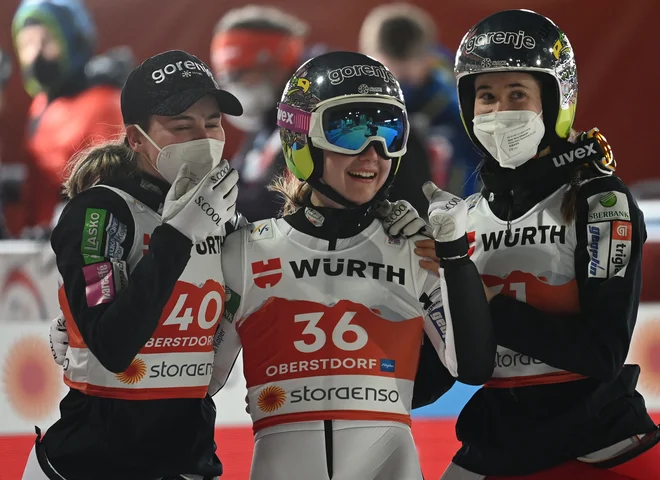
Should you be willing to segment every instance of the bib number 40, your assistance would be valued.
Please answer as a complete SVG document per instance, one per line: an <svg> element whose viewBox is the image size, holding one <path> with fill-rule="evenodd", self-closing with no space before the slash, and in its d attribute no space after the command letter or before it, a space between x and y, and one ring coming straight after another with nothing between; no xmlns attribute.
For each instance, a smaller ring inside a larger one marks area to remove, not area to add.
<svg viewBox="0 0 660 480"><path fill-rule="evenodd" d="M163 324L164 326L171 325L177 325L180 331L187 331L193 322L202 330L209 330L217 324L223 311L224 303L224 291L221 285L216 282L209 280L201 289L191 284L183 282L178 282L174 292L168 303L168 307L176 297L176 302L169 312ZM165 312L169 311L166 306Z"/></svg>
<svg viewBox="0 0 660 480"><path fill-rule="evenodd" d="M345 351L355 351L364 347L368 342L368 336L367 332L363 327L350 323L356 314L356 312L345 312L340 319L334 328L331 334L331 339L334 345L338 348ZM324 315L323 311L310 313L298 314L294 316L294 322L307 322L302 334L310 337L309 341L299 340L293 342L296 349L303 353L312 353L321 349L327 343L327 336L325 331L317 325ZM345 337L345 333L352 333L353 340L347 341Z"/></svg>

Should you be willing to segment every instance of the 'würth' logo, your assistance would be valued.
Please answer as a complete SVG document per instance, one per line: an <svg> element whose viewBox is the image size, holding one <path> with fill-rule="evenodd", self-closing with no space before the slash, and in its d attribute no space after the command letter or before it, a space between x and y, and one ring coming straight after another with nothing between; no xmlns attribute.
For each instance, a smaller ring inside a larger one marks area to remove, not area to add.
<svg viewBox="0 0 660 480"><path fill-rule="evenodd" d="M282 277L282 267L280 258L274 258L263 261L253 262L251 265L253 275L253 279L256 286L263 289L277 285Z"/></svg>

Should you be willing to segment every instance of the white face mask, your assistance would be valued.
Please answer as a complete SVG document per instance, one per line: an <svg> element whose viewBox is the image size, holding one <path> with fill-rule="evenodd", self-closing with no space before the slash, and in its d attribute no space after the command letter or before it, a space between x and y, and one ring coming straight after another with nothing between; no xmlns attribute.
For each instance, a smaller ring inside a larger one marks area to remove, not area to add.
<svg viewBox="0 0 660 480"><path fill-rule="evenodd" d="M145 133L139 125L135 126L152 144L159 152L156 162L153 166L163 177L168 183L173 184L181 167L185 162L189 168L189 172L200 180L221 162L225 142L215 139L207 138L180 143L172 144L165 147L161 148Z"/></svg>
<svg viewBox="0 0 660 480"><path fill-rule="evenodd" d="M256 85L249 87L237 82L230 83L226 83L223 88L237 97L243 107L243 114L240 116L229 116L223 117L232 125L242 131L252 133L259 131L262 126L264 120L263 116L267 111L276 107L276 98L274 88L267 82L263 81Z"/></svg>
<svg viewBox="0 0 660 480"><path fill-rule="evenodd" d="M545 129L542 117L542 112L538 113L531 111L504 111L474 116L473 127L475 136L484 147L502 167L514 169L522 165L537 154L538 147L545 133Z"/></svg>

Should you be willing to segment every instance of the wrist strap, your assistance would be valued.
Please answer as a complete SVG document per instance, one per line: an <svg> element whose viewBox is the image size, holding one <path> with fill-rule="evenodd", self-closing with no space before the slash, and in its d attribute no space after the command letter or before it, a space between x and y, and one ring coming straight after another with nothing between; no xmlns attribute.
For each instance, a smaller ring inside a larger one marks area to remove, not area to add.
<svg viewBox="0 0 660 480"><path fill-rule="evenodd" d="M447 242L441 242L435 241L435 248L437 258L448 260L467 256L469 247L469 243L467 237L467 233L459 239Z"/></svg>

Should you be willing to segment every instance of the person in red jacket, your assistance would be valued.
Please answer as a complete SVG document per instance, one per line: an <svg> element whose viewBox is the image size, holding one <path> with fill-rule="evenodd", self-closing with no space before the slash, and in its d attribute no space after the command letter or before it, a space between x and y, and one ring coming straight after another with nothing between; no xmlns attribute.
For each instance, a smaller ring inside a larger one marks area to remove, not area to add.
<svg viewBox="0 0 660 480"><path fill-rule="evenodd" d="M96 30L88 11L78 0L62 0L55 2L44 0L24 0L17 9L12 24L12 36L27 92L34 98L28 114L27 136L28 149L34 160L29 166L28 178L24 186L23 197L28 212L27 225L24 236L41 237L48 236L50 227L63 199L61 192L63 173L69 159L78 150L119 133L122 122L120 110L120 88L133 63L131 52L124 48L93 59L96 41Z"/></svg>

